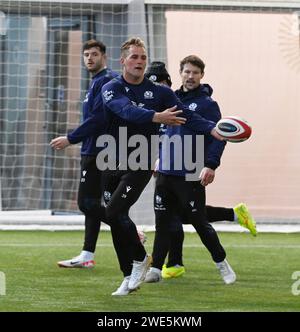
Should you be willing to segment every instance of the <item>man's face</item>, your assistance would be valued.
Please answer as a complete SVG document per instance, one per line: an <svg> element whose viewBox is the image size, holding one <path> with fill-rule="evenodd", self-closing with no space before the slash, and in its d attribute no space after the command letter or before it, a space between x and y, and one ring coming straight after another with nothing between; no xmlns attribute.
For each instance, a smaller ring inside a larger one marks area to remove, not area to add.
<svg viewBox="0 0 300 332"><path fill-rule="evenodd" d="M130 77L135 80L141 79L143 77L147 62L147 55L145 49L142 47L138 47L133 45L132 44L126 53L125 56L121 57L121 63L123 66L123 74Z"/></svg>
<svg viewBox="0 0 300 332"><path fill-rule="evenodd" d="M84 49L83 55L84 59L84 63L88 71L92 73L97 73L105 67L106 55L101 52L100 51L98 47L92 47L92 48L85 50Z"/></svg>
<svg viewBox="0 0 300 332"><path fill-rule="evenodd" d="M205 73L202 73L200 68L191 64L192 63L186 63L183 68L183 69L180 73L182 82L183 90L185 91L189 91L199 87L201 79L203 78L204 74Z"/></svg>

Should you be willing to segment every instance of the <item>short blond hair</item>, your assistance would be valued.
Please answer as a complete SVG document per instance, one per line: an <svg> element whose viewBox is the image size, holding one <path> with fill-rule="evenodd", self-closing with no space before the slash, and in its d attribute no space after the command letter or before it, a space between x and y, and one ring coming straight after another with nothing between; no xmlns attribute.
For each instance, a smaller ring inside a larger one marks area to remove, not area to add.
<svg viewBox="0 0 300 332"><path fill-rule="evenodd" d="M123 43L121 47L121 55L122 57L126 57L128 55L128 51L131 45L132 46L141 47L145 49L146 51L146 47L144 42L141 38L137 37L132 37Z"/></svg>

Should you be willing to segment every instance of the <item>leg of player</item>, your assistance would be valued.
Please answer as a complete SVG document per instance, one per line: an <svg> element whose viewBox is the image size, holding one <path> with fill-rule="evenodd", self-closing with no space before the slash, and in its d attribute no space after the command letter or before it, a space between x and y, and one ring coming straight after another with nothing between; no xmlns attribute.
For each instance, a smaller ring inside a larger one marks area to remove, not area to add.
<svg viewBox="0 0 300 332"><path fill-rule="evenodd" d="M171 224L170 231L170 247L168 256L168 260L167 264L164 264L162 268L162 275L163 279L176 278L184 275L185 269L182 256L183 250L184 233L181 218L178 216L176 216Z"/></svg>
<svg viewBox="0 0 300 332"><path fill-rule="evenodd" d="M208 222L211 223L221 221L232 221L238 222L243 227L247 228L253 236L257 236L256 224L247 207L245 203L241 203L232 208L206 206L206 211ZM162 277L166 279L169 278L173 278L181 276L185 273L185 268L182 261L182 255L183 239L184 235L183 230L176 229L172 230L171 233L170 247L167 264L164 264L162 270Z"/></svg>
<svg viewBox="0 0 300 332"><path fill-rule="evenodd" d="M152 256L153 259L152 266L146 276L145 282L158 282L162 280L162 270L165 259L168 253L170 247L171 229L171 224L176 223L174 207L176 207L176 203L174 202L173 197L169 192L167 186L167 178L162 175L163 174L158 173L156 181L154 196L155 225L156 229L153 247Z"/></svg>
<svg viewBox="0 0 300 332"><path fill-rule="evenodd" d="M225 258L226 254L224 249L220 243L217 234L213 228L206 220L204 203L205 201L205 188L198 183L189 182L185 182L184 178L176 177L172 177L168 178L161 174L159 174L156 184L156 194L160 197L155 202L155 210L156 220L165 215L165 220L173 220L174 216L168 215L173 206L182 206L186 220L194 226L203 243L209 251L219 271L224 282L227 284L233 283L236 279L236 275ZM159 228L156 229L155 239L153 253L153 265L146 277L146 282L156 282L161 280L160 273L165 256L162 249L169 244L168 239L168 227L163 235L161 226L167 224L162 222ZM177 197L172 204L170 197L170 193ZM160 247L156 243L159 239L161 236ZM169 201L165 196L169 192ZM182 189L179 192L178 188Z"/></svg>
<svg viewBox="0 0 300 332"><path fill-rule="evenodd" d="M185 178L173 180L173 190L177 195L179 201L184 210L184 214L186 221L192 224L196 230L202 242L210 253L214 262L215 262L223 280L226 284L230 284L236 281L236 276L226 259L226 253L220 242L217 234L213 227L207 222L205 207L205 188L198 182L185 181Z"/></svg>
<svg viewBox="0 0 300 332"><path fill-rule="evenodd" d="M245 203L240 203L233 208L235 217L235 221L237 219L240 225L243 227L247 228L253 236L256 236L257 234L256 223L249 211Z"/></svg>
<svg viewBox="0 0 300 332"><path fill-rule="evenodd" d="M99 232L100 230L101 221L105 220L105 211L101 204L101 200L102 188L101 190L102 172L96 167L96 157L92 156L82 156L81 163L81 174L78 195L78 204L79 208L85 216L85 229L83 249L79 255L71 259L57 262L59 267L72 268L92 268L95 266L94 255Z"/></svg>
<svg viewBox="0 0 300 332"><path fill-rule="evenodd" d="M252 235L257 236L256 223L249 211L248 207L244 203L240 203L233 208L215 207L206 205L206 210L208 222L212 223L219 221L236 221L243 227L249 230Z"/></svg>
<svg viewBox="0 0 300 332"><path fill-rule="evenodd" d="M151 263L151 256L147 255L144 247L141 242L135 225L128 215L130 207L135 203L149 181L152 175L152 171L106 171L104 178L104 198L106 206L106 217L111 226L112 237L114 246L124 278L121 285L116 291L112 293L113 296L126 295L138 289L140 285L144 280L148 269Z"/></svg>

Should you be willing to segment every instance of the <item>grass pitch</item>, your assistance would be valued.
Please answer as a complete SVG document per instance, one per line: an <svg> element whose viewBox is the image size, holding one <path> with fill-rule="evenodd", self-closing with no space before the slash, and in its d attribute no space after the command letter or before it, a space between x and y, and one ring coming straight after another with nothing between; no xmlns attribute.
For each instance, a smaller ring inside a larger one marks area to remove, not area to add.
<svg viewBox="0 0 300 332"><path fill-rule="evenodd" d="M227 258L237 275L237 283L225 286L209 255L196 234L185 234L184 260L187 273L183 277L164 281L156 284L143 284L140 290L124 297L112 297L111 293L119 287L122 277L112 245L110 232L100 232L96 256L97 267L93 270L79 269L62 269L57 267L56 261L74 257L80 252L84 233L78 232L1 231L0 236L0 270L6 274L6 295L0 296L0 312L7 312L75 312L79 311L108 312L149 312L154 311L165 312L178 311L182 312L221 311L300 311L300 295L292 295L292 285L297 280L292 279L293 271L300 271L300 234L259 234L256 239L245 233L219 233L220 239L227 252ZM151 253L153 241L153 233L148 233L147 250Z"/></svg>

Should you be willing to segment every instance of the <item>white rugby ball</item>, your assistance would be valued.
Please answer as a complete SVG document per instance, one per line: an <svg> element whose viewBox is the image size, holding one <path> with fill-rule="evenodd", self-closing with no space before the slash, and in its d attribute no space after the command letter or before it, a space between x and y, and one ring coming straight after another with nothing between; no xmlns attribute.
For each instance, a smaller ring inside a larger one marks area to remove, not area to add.
<svg viewBox="0 0 300 332"><path fill-rule="evenodd" d="M246 140L251 136L252 130L251 126L249 125L247 121L237 116L226 116L219 120L216 125L216 129L217 133L227 139L225 140L233 143L242 142Z"/></svg>

